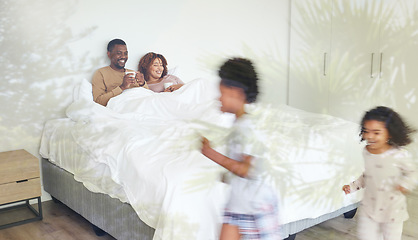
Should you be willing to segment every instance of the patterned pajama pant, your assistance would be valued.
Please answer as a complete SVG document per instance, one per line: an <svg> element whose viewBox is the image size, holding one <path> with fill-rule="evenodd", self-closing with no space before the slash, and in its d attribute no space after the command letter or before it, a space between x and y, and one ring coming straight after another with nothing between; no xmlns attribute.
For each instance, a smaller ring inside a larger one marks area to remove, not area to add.
<svg viewBox="0 0 418 240"><path fill-rule="evenodd" d="M364 240L401 240L403 227L403 222L384 223L380 223L375 221L365 214L359 214L358 229L358 235L359 239Z"/></svg>
<svg viewBox="0 0 418 240"><path fill-rule="evenodd" d="M228 212L224 212L224 223L238 226L241 237L242 240L280 240L280 232L277 212L273 212L266 214L249 215L247 214L239 214Z"/></svg>

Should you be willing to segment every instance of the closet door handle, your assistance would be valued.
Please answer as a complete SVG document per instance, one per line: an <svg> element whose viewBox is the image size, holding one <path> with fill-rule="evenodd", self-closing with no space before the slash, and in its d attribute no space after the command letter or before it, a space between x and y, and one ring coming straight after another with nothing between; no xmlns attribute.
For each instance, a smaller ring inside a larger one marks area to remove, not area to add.
<svg viewBox="0 0 418 240"><path fill-rule="evenodd" d="M374 53L371 53L371 67L370 78L373 78L373 67Z"/></svg>
<svg viewBox="0 0 418 240"><path fill-rule="evenodd" d="M382 65L383 57L383 53L381 53L380 56L380 63L379 76L381 79L382 75Z"/></svg>
<svg viewBox="0 0 418 240"><path fill-rule="evenodd" d="M323 71L323 76L326 76L326 64L327 54L325 51L324 56Z"/></svg>

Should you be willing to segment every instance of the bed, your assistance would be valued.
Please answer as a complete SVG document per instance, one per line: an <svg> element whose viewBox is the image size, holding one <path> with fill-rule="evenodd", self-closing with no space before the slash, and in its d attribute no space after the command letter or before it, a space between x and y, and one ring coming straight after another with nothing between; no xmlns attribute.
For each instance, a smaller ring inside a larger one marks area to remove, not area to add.
<svg viewBox="0 0 418 240"><path fill-rule="evenodd" d="M223 206L228 196L229 186L220 180L226 171L201 155L199 151L199 136L206 136L220 152L224 152L223 143L233 119L230 115L219 112L217 84L201 78L187 84L176 92L156 94L146 89L132 89L110 100L107 108L91 101L91 85L84 79L74 91L74 102L67 108L67 118L50 120L45 124L40 149L44 189L57 199L79 213L94 225L118 239L217 239L222 221ZM331 116L309 113L282 105L273 107L257 105L248 107L248 111L259 116L260 131L270 133L266 143L271 150L269 161L271 165L267 174L279 197L281 232L285 238L309 227L355 209L362 196L362 191L345 196L341 190L342 185L357 178L363 169L357 125Z"/></svg>

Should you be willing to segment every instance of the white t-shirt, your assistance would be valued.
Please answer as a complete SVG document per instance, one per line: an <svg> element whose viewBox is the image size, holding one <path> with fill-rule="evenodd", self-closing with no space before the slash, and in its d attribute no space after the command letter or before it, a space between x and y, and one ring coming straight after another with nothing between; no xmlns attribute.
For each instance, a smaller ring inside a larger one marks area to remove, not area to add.
<svg viewBox="0 0 418 240"><path fill-rule="evenodd" d="M238 161L242 161L242 154L248 155L252 156L251 165L247 178L243 178L233 174L230 174L231 195L226 207L226 210L230 212L242 214L261 214L266 211L270 212L274 209L277 210L277 197L272 187L269 186L263 177L265 172L265 156L268 150L263 143L263 138L262 133L256 130L254 121L249 114L245 114L236 120L231 133L228 139L228 157Z"/></svg>

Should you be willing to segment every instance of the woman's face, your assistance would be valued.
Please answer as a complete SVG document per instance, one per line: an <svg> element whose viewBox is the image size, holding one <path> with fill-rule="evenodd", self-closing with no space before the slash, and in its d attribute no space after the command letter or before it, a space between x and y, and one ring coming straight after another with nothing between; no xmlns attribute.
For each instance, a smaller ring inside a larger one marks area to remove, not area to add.
<svg viewBox="0 0 418 240"><path fill-rule="evenodd" d="M149 73L150 80L156 80L160 79L164 70L164 67L161 59L160 58L156 58L148 69Z"/></svg>

